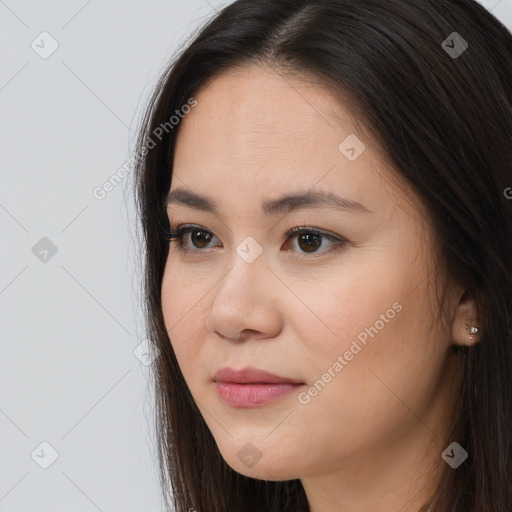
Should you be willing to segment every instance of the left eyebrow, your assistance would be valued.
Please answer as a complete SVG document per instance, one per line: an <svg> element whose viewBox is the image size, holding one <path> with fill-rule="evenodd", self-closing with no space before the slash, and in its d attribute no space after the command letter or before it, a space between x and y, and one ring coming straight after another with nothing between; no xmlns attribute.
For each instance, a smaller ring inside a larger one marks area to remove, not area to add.
<svg viewBox="0 0 512 512"><path fill-rule="evenodd" d="M373 213L368 208L359 202L350 200L331 193L312 191L307 191L289 195L273 200L264 201L262 205L262 210L265 215L272 216L279 214L310 208L328 207L343 211ZM214 200L210 197L183 189L177 188L169 193L167 197L167 205L174 204L181 204L196 209L219 215L219 210L217 205Z"/></svg>

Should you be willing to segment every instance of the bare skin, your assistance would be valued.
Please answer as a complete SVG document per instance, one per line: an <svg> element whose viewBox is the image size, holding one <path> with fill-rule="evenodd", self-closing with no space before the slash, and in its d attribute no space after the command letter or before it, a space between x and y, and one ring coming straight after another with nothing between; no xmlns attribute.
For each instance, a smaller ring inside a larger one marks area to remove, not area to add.
<svg viewBox="0 0 512 512"><path fill-rule="evenodd" d="M184 234L183 243L191 252L181 253L175 240L171 243L162 286L162 304L166 326L182 373L225 461L243 475L269 480L301 479L313 512L415 512L433 497L439 471L447 464L441 459L454 406L457 370L450 349L455 344L470 344L464 323L474 319L475 308L460 286L446 282L447 321L441 321L433 286L435 263L432 243L413 195L393 186L393 171L376 142L354 124L349 111L323 88L288 78L266 68L253 66L231 70L216 78L195 96L199 104L183 119L177 141L171 190L182 189L209 196L218 206L218 215L173 202L167 207L171 226L181 223L197 225L195 233ZM305 383L297 391L270 404L253 408L231 407L221 400L211 379L215 371L227 365L236 369L252 366ZM329 192L364 205L369 211L344 211L325 206L265 216L261 206L264 201L304 191ZM298 235L288 240L283 235L296 226L312 227L347 241L341 245L321 234L316 251ZM365 150L352 162L337 147L352 133L365 144ZM250 264L236 250L248 236L257 242L248 251L263 250ZM248 442L259 460L250 468L237 454ZM373 333L364 344L360 340L367 328ZM320 378L324 384L317 392L311 391Z"/></svg>

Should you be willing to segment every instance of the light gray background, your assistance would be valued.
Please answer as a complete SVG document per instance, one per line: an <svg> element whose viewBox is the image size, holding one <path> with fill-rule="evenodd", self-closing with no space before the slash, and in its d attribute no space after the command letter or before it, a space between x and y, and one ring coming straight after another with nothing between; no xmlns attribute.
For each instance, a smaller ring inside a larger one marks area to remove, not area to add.
<svg viewBox="0 0 512 512"><path fill-rule="evenodd" d="M153 434L153 395L149 383L150 362L133 354L145 353L140 283L141 266L131 191L133 184L130 174L101 201L92 192L110 178L127 160L133 144L141 114L155 81L177 48L215 11L230 2L217 0L117 1L112 0L32 1L0 0L0 72L1 152L0 224L2 232L0 271L1 345L0 362L0 512L162 511ZM490 0L481 2L512 30L512 0ZM45 30L58 42L58 49L45 60L30 46L34 40L40 52L51 48L48 36L38 36ZM51 462L51 449L41 443L48 442L59 455L46 470L39 465ZM56 255L49 252L45 236L57 249Z"/></svg>

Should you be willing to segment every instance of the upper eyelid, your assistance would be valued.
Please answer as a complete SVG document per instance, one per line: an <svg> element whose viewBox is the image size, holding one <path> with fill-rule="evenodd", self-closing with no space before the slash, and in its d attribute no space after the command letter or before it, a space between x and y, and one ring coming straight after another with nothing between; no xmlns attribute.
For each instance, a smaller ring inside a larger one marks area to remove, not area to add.
<svg viewBox="0 0 512 512"><path fill-rule="evenodd" d="M345 238L330 231L320 228L314 226L306 225L302 225L298 226L295 226L287 230L285 234L295 234L302 230L306 231L309 230L313 232L317 232L324 235L333 237L338 238ZM203 226L197 224L181 223L170 223L170 229L174 231L178 230L182 231L187 230L202 230L206 231L210 233L218 238L213 231Z"/></svg>
<svg viewBox="0 0 512 512"><path fill-rule="evenodd" d="M335 243L339 242L349 243L348 239L335 233L313 226L301 225L299 226L295 226L287 230L284 235L286 239L291 239L302 232L310 232L317 233ZM173 232L177 231L181 232L181 238L192 231L197 230L203 230L213 235L213 237L220 238L211 230L198 224L180 223L175 223L170 226Z"/></svg>

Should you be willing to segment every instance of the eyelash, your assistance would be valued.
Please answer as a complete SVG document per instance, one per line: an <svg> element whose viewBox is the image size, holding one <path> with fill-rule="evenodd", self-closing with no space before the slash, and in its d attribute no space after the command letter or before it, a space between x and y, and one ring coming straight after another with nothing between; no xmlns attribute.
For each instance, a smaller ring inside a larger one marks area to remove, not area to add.
<svg viewBox="0 0 512 512"><path fill-rule="evenodd" d="M314 253L310 256L303 253L299 255L300 258L311 259L317 257L318 254L330 253L340 249L346 245L347 241L341 237L329 234L315 228L304 226L301 226L290 229L285 235L287 240L293 239L296 236L304 233L320 235L328 239L329 241L336 242L334 246L329 249ZM178 249L181 253L201 252L205 252L206 249L191 249L184 247L183 238L186 234L196 231L200 231L205 232L214 236L212 232L200 226L196 225L178 224L174 229L167 232L166 241L172 242L175 241Z"/></svg>

